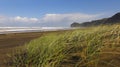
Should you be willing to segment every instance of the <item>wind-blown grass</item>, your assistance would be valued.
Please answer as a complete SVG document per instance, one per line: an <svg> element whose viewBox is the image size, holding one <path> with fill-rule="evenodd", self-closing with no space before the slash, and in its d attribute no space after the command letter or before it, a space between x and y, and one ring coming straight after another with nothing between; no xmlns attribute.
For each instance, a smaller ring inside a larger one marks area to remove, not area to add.
<svg viewBox="0 0 120 67"><path fill-rule="evenodd" d="M22 49L22 51L20 51L12 56L11 61L11 65L16 67L98 67L100 63L99 64L100 59L100 56L103 52L104 54L104 49L108 48L109 46L112 50L112 48L116 48L116 46L119 46L120 42L120 25L114 25L110 26L104 26L94 27L79 29L72 31L65 32L60 34L61 33L55 33L43 35L43 36L30 42L30 43L25 45Z"/></svg>

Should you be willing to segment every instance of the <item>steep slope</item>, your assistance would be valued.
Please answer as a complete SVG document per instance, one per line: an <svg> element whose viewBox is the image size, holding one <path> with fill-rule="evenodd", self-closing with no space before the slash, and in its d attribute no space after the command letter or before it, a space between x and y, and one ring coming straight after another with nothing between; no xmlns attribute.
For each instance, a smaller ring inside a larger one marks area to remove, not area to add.
<svg viewBox="0 0 120 67"><path fill-rule="evenodd" d="M120 23L120 12L116 14L109 18L105 18L98 20L94 20L90 22L77 23L77 22L71 24L71 27L83 27L96 26L108 24L112 25L110 24L113 24Z"/></svg>
<svg viewBox="0 0 120 67"><path fill-rule="evenodd" d="M104 23L105 24L111 24L120 23L120 13L118 13L113 16L107 19Z"/></svg>

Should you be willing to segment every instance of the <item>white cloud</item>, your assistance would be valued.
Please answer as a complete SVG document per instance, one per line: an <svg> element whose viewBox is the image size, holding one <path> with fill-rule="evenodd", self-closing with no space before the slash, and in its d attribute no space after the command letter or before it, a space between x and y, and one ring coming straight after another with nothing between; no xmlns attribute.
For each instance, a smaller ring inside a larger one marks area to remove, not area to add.
<svg viewBox="0 0 120 67"><path fill-rule="evenodd" d="M91 15L87 14L76 13L72 13L70 14L46 14L42 19L43 22L64 22L62 21L67 22L76 22L74 21L78 22L80 22L89 21L97 18L102 15L100 14Z"/></svg>
<svg viewBox="0 0 120 67"><path fill-rule="evenodd" d="M46 25L51 26L60 26L65 25L69 26L71 23L76 22L84 22L94 20L99 18L104 15L102 14L90 14L76 13L71 13L67 14L45 14L42 18L38 18L32 17L33 18L23 17L19 16L13 17L0 16L0 23L1 23L8 26L11 25L15 26L16 25L22 25L20 26L24 25L22 26L27 25L33 26L32 25L36 26L39 25L40 26L44 25L48 26Z"/></svg>
<svg viewBox="0 0 120 67"><path fill-rule="evenodd" d="M4 16L0 16L0 20L4 18Z"/></svg>
<svg viewBox="0 0 120 67"><path fill-rule="evenodd" d="M5 22L8 18L4 16L0 16L0 23L3 22Z"/></svg>
<svg viewBox="0 0 120 67"><path fill-rule="evenodd" d="M17 16L17 17L12 18L11 20L15 21L16 22L38 22L38 19L36 18L30 18Z"/></svg>
<svg viewBox="0 0 120 67"><path fill-rule="evenodd" d="M3 16L0 16L0 20L2 17Z"/></svg>

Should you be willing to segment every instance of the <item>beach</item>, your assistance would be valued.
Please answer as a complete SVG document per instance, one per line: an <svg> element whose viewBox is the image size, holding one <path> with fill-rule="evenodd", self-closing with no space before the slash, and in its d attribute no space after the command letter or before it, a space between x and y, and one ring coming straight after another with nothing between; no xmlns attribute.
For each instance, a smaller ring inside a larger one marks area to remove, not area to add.
<svg viewBox="0 0 120 67"><path fill-rule="evenodd" d="M39 37L43 34L41 32L39 33L35 32L35 33L30 32L32 33L14 33L4 34L0 34L0 66L4 65L4 61L5 61L7 57L7 53L8 54L10 53L14 51L12 50L16 47L24 45L24 44L29 42L31 40Z"/></svg>
<svg viewBox="0 0 120 67"><path fill-rule="evenodd" d="M120 34L120 32L117 30L120 30L119 24L114 26L108 26L102 27L104 26L96 27L84 28L67 30L65 29L61 30L37 31L33 31L25 32L27 31L22 32L20 31L15 32L11 31L10 33L4 33L0 34L0 67L9 67L12 65L8 65L4 62L8 62L10 64L11 61L15 61L12 58L14 55L11 54L16 54L17 56L15 57L21 57L24 59L26 55L24 56L23 57L22 53L24 54L25 51L17 55L19 48L21 49L21 48L25 49L27 48L23 45L27 44L25 45L30 49L27 49L30 53L31 51L31 47L34 48L35 52L33 52L33 55L27 55L27 56L30 60L35 58L35 62L39 57L36 60L36 55L38 55L46 56L49 58L48 54L50 53L49 51L51 51L51 53L50 55L59 54L55 56L59 58L55 59L57 61L58 61L60 57L61 60L61 57L62 53L65 57L65 60L63 57L62 60L61 65L64 67L74 67L75 64L81 62L81 60L78 60L81 58L87 61L89 59L84 59L84 57L89 57L90 55L91 60L86 63L93 61L94 61L92 64L90 63L89 65L93 65L89 67L95 67L93 63L97 63L98 64L96 67L118 67L120 66L119 61L120 63L120 48L120 35L117 34ZM24 63L22 64L18 61L20 60L18 59L14 62L15 64L17 60L18 62L19 63L14 66L16 67L18 64L24 65ZM90 51L93 50L91 54L86 54L87 52L85 51ZM55 52L61 51L62 48L63 50L63 52L60 52L61 54ZM71 51L66 53L68 54L66 55L64 55L65 54L63 53L67 51ZM37 51L40 49L43 51L43 52L41 52ZM81 65L86 62L83 61L80 65ZM45 50L47 52L45 55L44 53ZM41 58L41 60L44 60L44 58ZM28 59L25 59L25 61L28 61ZM18 66L21 67L26 67L24 66ZM56 48L56 50L52 49L55 48ZM11 55L11 58L8 56ZM54 59L54 58L55 57L51 58ZM113 30L114 27L114 32ZM44 43L43 45L41 44ZM39 44L41 45L36 45ZM54 46L57 45L59 46ZM38 47L40 48L36 48L37 47ZM88 48L90 49L85 49ZM41 54L42 53L43 53L43 55ZM28 57L31 56L33 57ZM98 60L96 61L93 60ZM32 66L27 66L30 67ZM114 36L114 40L113 38ZM38 60L37 62L39 62ZM111 64L112 62L112 66ZM110 33L111 32L113 33ZM59 35L61 36L58 36ZM33 40L35 41L32 41ZM50 45L52 46L49 46ZM65 45L67 46L64 46ZM114 66L115 65L117 66Z"/></svg>
<svg viewBox="0 0 120 67"><path fill-rule="evenodd" d="M9 54L14 53L15 49L20 46L22 46L28 43L32 40L38 38L43 35L45 35L49 33L57 32L61 32L61 33L65 31L46 31L42 32L23 32L19 33L21 32L17 33L12 33L0 34L0 67L9 67L4 65L7 65L3 63L8 59L7 54Z"/></svg>

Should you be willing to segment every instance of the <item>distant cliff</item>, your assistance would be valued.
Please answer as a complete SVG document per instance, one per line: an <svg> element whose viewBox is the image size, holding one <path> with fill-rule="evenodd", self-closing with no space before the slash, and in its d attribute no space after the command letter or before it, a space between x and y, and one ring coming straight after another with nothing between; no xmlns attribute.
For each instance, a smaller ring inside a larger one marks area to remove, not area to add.
<svg viewBox="0 0 120 67"><path fill-rule="evenodd" d="M96 26L108 24L113 24L120 23L120 13L118 13L109 18L99 19L101 20L95 20L90 22L86 22L80 23L75 22L71 24L71 27L83 27Z"/></svg>

